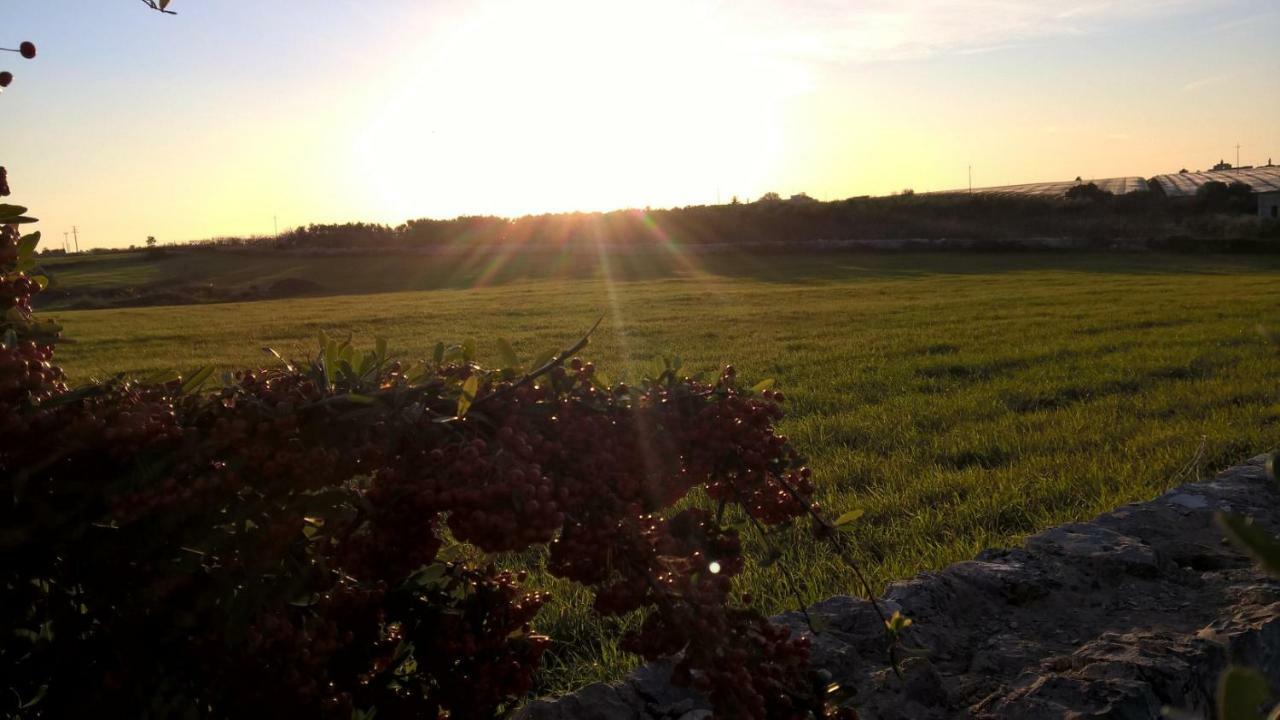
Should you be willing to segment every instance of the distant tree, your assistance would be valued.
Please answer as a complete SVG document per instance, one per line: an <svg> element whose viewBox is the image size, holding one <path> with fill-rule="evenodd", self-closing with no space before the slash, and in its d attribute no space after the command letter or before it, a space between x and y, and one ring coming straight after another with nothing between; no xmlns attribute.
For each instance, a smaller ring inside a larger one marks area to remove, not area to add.
<svg viewBox="0 0 1280 720"><path fill-rule="evenodd" d="M1196 200L1200 210L1207 212L1232 213L1251 213L1256 212L1256 198L1250 185L1239 181L1234 181L1229 184L1218 181L1210 181L1200 186L1196 193Z"/></svg>
<svg viewBox="0 0 1280 720"><path fill-rule="evenodd" d="M1075 182L1080 183L1082 182L1082 178L1081 176L1077 176L1075 179Z"/></svg>
<svg viewBox="0 0 1280 720"><path fill-rule="evenodd" d="M781 196L776 192L766 192L759 198L758 202L764 203L779 202L782 200Z"/></svg>
<svg viewBox="0 0 1280 720"><path fill-rule="evenodd" d="M731 204L734 205L739 205L740 203L739 197L736 194L732 196L731 200Z"/></svg>
<svg viewBox="0 0 1280 720"><path fill-rule="evenodd" d="M913 188L905 188L901 191L900 195L909 197L910 196L914 196L915 192Z"/></svg>
<svg viewBox="0 0 1280 720"><path fill-rule="evenodd" d="M1075 200L1095 202L1105 201L1113 196L1111 192L1101 189L1094 183L1088 183L1075 185L1066 191L1065 196L1068 200Z"/></svg>
<svg viewBox="0 0 1280 720"><path fill-rule="evenodd" d="M153 236L147 236L145 245L149 248L154 248L157 244L157 239Z"/></svg>
<svg viewBox="0 0 1280 720"><path fill-rule="evenodd" d="M1179 171L1179 174L1187 174L1189 173L1188 169L1184 168Z"/></svg>

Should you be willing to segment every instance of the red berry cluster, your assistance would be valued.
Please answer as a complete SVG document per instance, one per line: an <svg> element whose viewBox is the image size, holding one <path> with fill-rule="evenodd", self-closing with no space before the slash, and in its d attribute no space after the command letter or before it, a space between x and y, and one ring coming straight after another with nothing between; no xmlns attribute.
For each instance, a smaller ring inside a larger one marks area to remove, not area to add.
<svg viewBox="0 0 1280 720"><path fill-rule="evenodd" d="M711 384L665 374L632 387L602 384L591 364L573 360L535 378L484 370L468 362L435 362L413 369L378 357L331 367L348 349L321 355L311 366L240 371L209 393L179 381L146 385L122 379L70 390L52 361L51 346L33 341L29 299L40 287L12 266L17 256L0 255L0 300L24 315L6 328L0 355L0 528L0 582L14 591L0 598L0 616L15 632L0 637L0 676L11 678L0 712L41 716L166 714L350 716L376 709L379 717L487 718L503 713L527 693L547 640L532 629L545 595L520 589L521 577L457 559L548 546L547 570L592 589L600 614L647 613L641 629L626 638L626 646L646 658L679 657L674 680L705 692L723 717L801 718L822 710L822 696L808 667L807 643L732 600L731 582L744 568L741 541L719 518L731 504L766 526L810 512L808 471L775 427L782 396L740 390L731 367ZM721 507L672 509L700 486ZM478 385L473 403L458 417L463 386ZM469 546L464 552L441 555L449 545ZM0 252L17 241L10 227Z"/></svg>

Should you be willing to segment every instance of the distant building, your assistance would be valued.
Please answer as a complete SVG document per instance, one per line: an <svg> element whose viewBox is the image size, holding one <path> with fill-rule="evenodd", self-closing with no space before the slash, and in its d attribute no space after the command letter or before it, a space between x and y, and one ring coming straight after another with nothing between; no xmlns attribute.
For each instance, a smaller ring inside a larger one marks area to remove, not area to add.
<svg viewBox="0 0 1280 720"><path fill-rule="evenodd" d="M1230 170L1234 168L1230 163L1226 163L1225 161L1220 159L1220 162L1212 167L1212 171L1221 171Z"/></svg>
<svg viewBox="0 0 1280 720"><path fill-rule="evenodd" d="M1259 217L1265 218L1280 219L1280 191L1273 191L1270 192L1257 193Z"/></svg>

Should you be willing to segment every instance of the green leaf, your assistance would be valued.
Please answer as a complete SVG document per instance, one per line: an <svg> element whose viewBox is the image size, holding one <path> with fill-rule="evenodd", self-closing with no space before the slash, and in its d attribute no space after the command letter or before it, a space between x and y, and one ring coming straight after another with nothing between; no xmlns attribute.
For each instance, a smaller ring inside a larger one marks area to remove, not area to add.
<svg viewBox="0 0 1280 720"><path fill-rule="evenodd" d="M171 368L163 368L151 372L139 378L140 383L151 385L162 385L172 381L181 379L181 375Z"/></svg>
<svg viewBox="0 0 1280 720"><path fill-rule="evenodd" d="M856 688L851 686L843 686L835 682L833 682L827 685L825 693L826 700L829 705L836 707L843 707L852 702L856 697Z"/></svg>
<svg viewBox="0 0 1280 720"><path fill-rule="evenodd" d="M417 385L425 381L432 371L425 363L419 362L415 362L403 373L406 381L411 385Z"/></svg>
<svg viewBox="0 0 1280 720"><path fill-rule="evenodd" d="M895 635L899 634L908 627L912 625L912 620L904 615L899 611L895 611L891 617L884 622L889 632Z"/></svg>
<svg viewBox="0 0 1280 720"><path fill-rule="evenodd" d="M558 354L559 350L555 348L551 348L541 353L532 360L529 366L531 370L540 369L551 361Z"/></svg>
<svg viewBox="0 0 1280 720"><path fill-rule="evenodd" d="M180 390L181 394L190 394L196 391L205 384L214 373L214 368L211 366L204 366L194 373L182 383Z"/></svg>
<svg viewBox="0 0 1280 720"><path fill-rule="evenodd" d="M349 383L355 383L359 381L359 376L349 360L345 358L341 358L338 362L339 371L342 377Z"/></svg>
<svg viewBox="0 0 1280 720"><path fill-rule="evenodd" d="M275 350L273 348L264 346L261 350L273 356L282 363L284 364L287 369L291 371L293 370L293 366L289 363Z"/></svg>
<svg viewBox="0 0 1280 720"><path fill-rule="evenodd" d="M1276 578L1280 578L1280 541L1254 524L1253 519L1225 513L1219 512L1214 515L1220 527L1234 545L1251 556L1264 571Z"/></svg>
<svg viewBox="0 0 1280 720"><path fill-rule="evenodd" d="M374 367L378 364L377 355L373 351L362 355L360 358L359 364L355 366L356 373L359 379L364 379Z"/></svg>
<svg viewBox="0 0 1280 720"><path fill-rule="evenodd" d="M753 392L760 393L770 389L775 385L775 379L764 379L751 388Z"/></svg>
<svg viewBox="0 0 1280 720"><path fill-rule="evenodd" d="M34 707L42 701L46 695L48 690L48 685L46 684L40 686L36 694L31 699L24 702L19 706L19 709L28 709Z"/></svg>
<svg viewBox="0 0 1280 720"><path fill-rule="evenodd" d="M835 521L834 526L838 528L848 525L861 518L865 513L864 509L859 508L844 513Z"/></svg>
<svg viewBox="0 0 1280 720"><path fill-rule="evenodd" d="M28 277L39 286L41 290L47 289L49 282L49 277L42 275L33 275Z"/></svg>
<svg viewBox="0 0 1280 720"><path fill-rule="evenodd" d="M22 237L19 241L17 246L18 254L18 269L22 270L31 266L34 261L35 249L39 242L41 235L38 231Z"/></svg>
<svg viewBox="0 0 1280 720"><path fill-rule="evenodd" d="M520 366L520 361L518 356L508 341L503 338L498 338L497 342L499 357L505 368L516 368Z"/></svg>
<svg viewBox="0 0 1280 720"><path fill-rule="evenodd" d="M605 389L612 387L613 383L607 374L598 368L594 370L592 379L595 385L600 388Z"/></svg>
<svg viewBox="0 0 1280 720"><path fill-rule="evenodd" d="M8 218L20 216L26 213L29 208L8 204L0 204L0 223L7 222Z"/></svg>
<svg viewBox="0 0 1280 720"><path fill-rule="evenodd" d="M1 221L5 224L12 224L16 225L21 224L27 224L39 222L36 218L24 216L18 216L5 218Z"/></svg>
<svg viewBox="0 0 1280 720"><path fill-rule="evenodd" d="M375 354L379 365L385 362L387 356L388 340L384 337L375 337Z"/></svg>
<svg viewBox="0 0 1280 720"><path fill-rule="evenodd" d="M479 387L479 374L473 374L462 384L462 391L458 401L456 417L464 417L474 401Z"/></svg>
<svg viewBox="0 0 1280 720"><path fill-rule="evenodd" d="M474 339L467 339L461 347L463 363L469 363L473 361L476 356L476 344Z"/></svg>
<svg viewBox="0 0 1280 720"><path fill-rule="evenodd" d="M1226 669L1219 678L1216 695L1217 715L1218 720L1263 720L1259 708L1270 698L1270 689L1266 680L1257 670L1238 666L1231 666Z"/></svg>
<svg viewBox="0 0 1280 720"><path fill-rule="evenodd" d="M445 353L445 347L442 342L438 342L435 347L433 357L436 364L438 365L443 362Z"/></svg>
<svg viewBox="0 0 1280 720"><path fill-rule="evenodd" d="M338 345L336 341L329 339L326 344L323 351L323 362L325 378L327 386L331 387L334 383L337 374L338 356Z"/></svg>
<svg viewBox="0 0 1280 720"><path fill-rule="evenodd" d="M353 393L348 393L345 397L351 402L368 405L376 402L375 398L365 395Z"/></svg>
<svg viewBox="0 0 1280 720"><path fill-rule="evenodd" d="M421 588L435 588L443 586L447 575L448 567L445 563L436 562L421 568L405 579L405 585Z"/></svg>

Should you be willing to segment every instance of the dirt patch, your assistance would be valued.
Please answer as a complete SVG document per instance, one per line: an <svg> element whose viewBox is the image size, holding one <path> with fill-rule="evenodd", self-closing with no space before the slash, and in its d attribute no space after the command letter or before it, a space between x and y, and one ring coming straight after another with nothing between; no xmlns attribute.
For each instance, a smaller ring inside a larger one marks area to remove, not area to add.
<svg viewBox="0 0 1280 720"><path fill-rule="evenodd" d="M297 278L283 278L263 287L257 285L239 286L221 286L210 283L199 284L168 281L135 286L104 289L61 289L55 285L40 294L38 308L56 305L59 309L74 310L131 307L161 306L250 301L286 298L319 293L324 289L322 285L309 280Z"/></svg>

